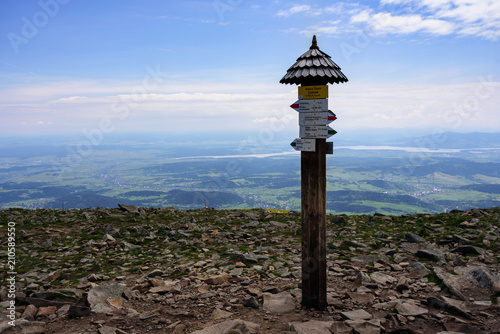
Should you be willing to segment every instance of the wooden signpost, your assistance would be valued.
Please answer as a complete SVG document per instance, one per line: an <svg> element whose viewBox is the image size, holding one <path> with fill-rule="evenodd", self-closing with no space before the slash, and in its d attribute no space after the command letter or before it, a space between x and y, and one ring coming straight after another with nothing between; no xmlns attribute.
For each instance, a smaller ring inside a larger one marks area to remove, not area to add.
<svg viewBox="0 0 500 334"><path fill-rule="evenodd" d="M337 132L327 125L336 119L336 115L328 109L328 83L334 83L347 82L347 79L336 64L332 61L328 55L320 51L314 35L312 45L309 50L298 58L295 64L288 69L287 73L279 82L286 84L299 84L298 91L299 100L293 103L291 107L299 112L300 138L296 138L291 144L295 149L301 151L301 207L302 229L302 303L305 307L323 310L327 305L326 223L326 153L333 153L333 143L327 143L325 140Z"/></svg>

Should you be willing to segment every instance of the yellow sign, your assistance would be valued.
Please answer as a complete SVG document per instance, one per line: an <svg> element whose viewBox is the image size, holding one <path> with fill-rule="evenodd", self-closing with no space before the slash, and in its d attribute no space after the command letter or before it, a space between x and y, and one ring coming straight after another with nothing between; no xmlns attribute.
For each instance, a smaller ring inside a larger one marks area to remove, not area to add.
<svg viewBox="0 0 500 334"><path fill-rule="evenodd" d="M298 98L301 99L324 99L328 98L328 86L326 85L320 85L318 86L299 86L298 89Z"/></svg>

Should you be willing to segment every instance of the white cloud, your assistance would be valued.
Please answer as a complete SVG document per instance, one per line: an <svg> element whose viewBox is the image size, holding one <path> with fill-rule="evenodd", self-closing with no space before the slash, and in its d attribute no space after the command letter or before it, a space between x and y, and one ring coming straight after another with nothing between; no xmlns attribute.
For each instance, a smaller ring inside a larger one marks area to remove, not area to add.
<svg viewBox="0 0 500 334"><path fill-rule="evenodd" d="M336 20L323 20L320 24L311 25L304 29L294 28L283 30L293 32L302 30L302 34L313 34L338 35L356 31L360 29L367 30L377 34L391 34L406 35L418 33L441 36L445 35L472 36L492 40L500 40L500 1L494 0L380 0L382 7L374 8L356 3L341 2L322 8L313 8L308 5L296 5L287 10L280 10L277 15L287 17L300 12L306 12L310 15L315 15L323 17L334 16Z"/></svg>
<svg viewBox="0 0 500 334"><path fill-rule="evenodd" d="M253 83L248 80L241 80L237 83L227 82L214 85L212 81L197 80L194 84L180 80L164 83L151 92L144 94L133 94L137 82L123 82L121 86L113 85L107 86L99 81L94 82L93 89L89 82L82 82L79 88L75 82L61 80L56 84L47 86L42 79L39 83L22 86L0 88L0 113L4 121L0 125L0 133L7 134L42 133L47 125L51 125L46 131L52 133L78 133L98 127L102 119L110 119L117 132L136 131L168 131L180 133L192 131L220 131L229 129L233 131L250 131L268 126L290 130L291 124L287 119L286 114L296 114L289 106L297 97L296 88L282 85L264 84L259 80ZM261 122L254 122L254 119L270 118ZM36 97L31 96L32 92L37 92ZM43 125L37 121L44 121Z"/></svg>
<svg viewBox="0 0 500 334"><path fill-rule="evenodd" d="M286 10L281 10L275 15L279 16L288 17L295 14L302 12L306 12L311 10L311 6L307 5L296 5Z"/></svg>
<svg viewBox="0 0 500 334"><path fill-rule="evenodd" d="M382 0L379 2L383 5L392 4L403 4L411 2L413 0Z"/></svg>
<svg viewBox="0 0 500 334"><path fill-rule="evenodd" d="M350 21L353 23L365 23L370 21L371 16L371 12L372 11L364 9L366 10L362 10L354 15L352 15Z"/></svg>
<svg viewBox="0 0 500 334"><path fill-rule="evenodd" d="M192 131L258 131L262 128L297 133L297 113L288 106L297 99L297 90L295 86L243 82L215 87L204 81L193 85L176 83L159 87L157 91L139 97L130 93L130 87L116 88L110 93L96 82L93 92L85 82L80 89L74 84L72 90L86 92L72 95L65 91L57 98L57 87L65 87L64 81L45 92L45 97L38 96L36 103L28 104L22 96L17 102L0 103L0 112L5 122L0 123L0 133L27 133L34 131L50 133L63 132L79 133L98 127L101 119L110 119L118 132L133 131L167 131L188 133ZM468 130L477 131L500 124L500 114L496 111L500 101L500 83L489 78L490 83L437 84L379 83L375 84L353 82L346 85L338 85L331 92L329 104L339 118L333 125L336 130L351 131L348 129L375 128L438 127L455 131ZM25 93L29 95L31 89L38 88L31 85ZM0 89L0 102L5 92Z"/></svg>
<svg viewBox="0 0 500 334"><path fill-rule="evenodd" d="M500 116L497 112L497 107L500 102L500 82L491 81L492 77L485 79L481 79L477 82L472 82L457 84L385 84L376 85L351 83L347 86L339 86L335 96L331 96L330 100L335 99L336 112L338 119L334 125L341 125L346 128L401 128L416 127L437 128L449 131L476 131L480 129L498 129L500 122ZM359 95L360 90L364 93Z"/></svg>
<svg viewBox="0 0 500 334"><path fill-rule="evenodd" d="M359 32L360 29L382 35L391 34L395 35L426 34L440 36L448 35L471 36L491 40L500 40L500 1L496 0L380 0L380 6L376 7L353 2L340 2L321 8L304 5L295 5L288 9L278 11L277 16L287 17L299 13L306 13L310 15L315 15L324 20L320 23L311 25L306 28L299 28L283 29L280 31L300 31L304 34L315 34L338 35L353 32ZM336 20L334 24L327 17L332 17Z"/></svg>
<svg viewBox="0 0 500 334"><path fill-rule="evenodd" d="M444 35L452 33L455 29L455 27L453 23L447 21L435 19L427 19L418 14L408 15L396 15L386 12L372 14L367 10L365 10L351 17L351 22L356 23L364 23L368 24L374 33L388 34L407 34L419 32L423 32L440 35Z"/></svg>
<svg viewBox="0 0 500 334"><path fill-rule="evenodd" d="M324 21L317 25L307 27L302 32L301 30L301 34L308 36L315 34L321 35L322 34L328 35L337 34L341 33L343 30L339 28L340 21Z"/></svg>
<svg viewBox="0 0 500 334"><path fill-rule="evenodd" d="M449 34L456 33L460 35L469 35L491 40L498 40L500 37L500 1L496 0L381 0L381 5L402 5L397 9L408 12L408 15L400 15L405 18L409 15L420 15L422 23L418 25L423 29L415 29L415 32L419 30L439 34ZM379 15L385 13L378 13L371 16ZM405 31L412 32L411 28ZM460 29L452 29L455 27L460 27Z"/></svg>

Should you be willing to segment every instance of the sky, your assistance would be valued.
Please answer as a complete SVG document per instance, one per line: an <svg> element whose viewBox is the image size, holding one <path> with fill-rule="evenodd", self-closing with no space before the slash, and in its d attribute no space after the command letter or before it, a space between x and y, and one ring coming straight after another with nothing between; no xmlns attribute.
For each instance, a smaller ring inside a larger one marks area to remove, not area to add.
<svg viewBox="0 0 500 334"><path fill-rule="evenodd" d="M319 47L339 65L350 82L329 86L329 107L339 118L331 125L339 134L372 129L421 129L423 135L444 132L500 131L500 0L465 0L281 1L219 0L196 1L144 0L85 0L1 0L0 8L0 136L64 134L76 135L97 141L113 133L158 133L182 135L221 133L233 134L252 133L263 138L281 138L285 134L298 133L297 112L288 107L297 100L297 86L278 83L289 67L310 47L313 35L317 36Z"/></svg>

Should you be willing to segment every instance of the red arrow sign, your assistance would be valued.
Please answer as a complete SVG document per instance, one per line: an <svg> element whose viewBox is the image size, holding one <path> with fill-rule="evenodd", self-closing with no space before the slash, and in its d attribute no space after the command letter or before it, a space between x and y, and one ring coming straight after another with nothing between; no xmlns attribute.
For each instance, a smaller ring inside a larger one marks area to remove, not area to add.
<svg viewBox="0 0 500 334"><path fill-rule="evenodd" d="M298 100L291 105L289 106L299 112L317 112L324 111L328 110L328 100L326 99L311 99L307 100Z"/></svg>
<svg viewBox="0 0 500 334"><path fill-rule="evenodd" d="M330 122L335 120L337 119L336 115L332 112L330 111L332 110L328 110L328 121L330 121Z"/></svg>

